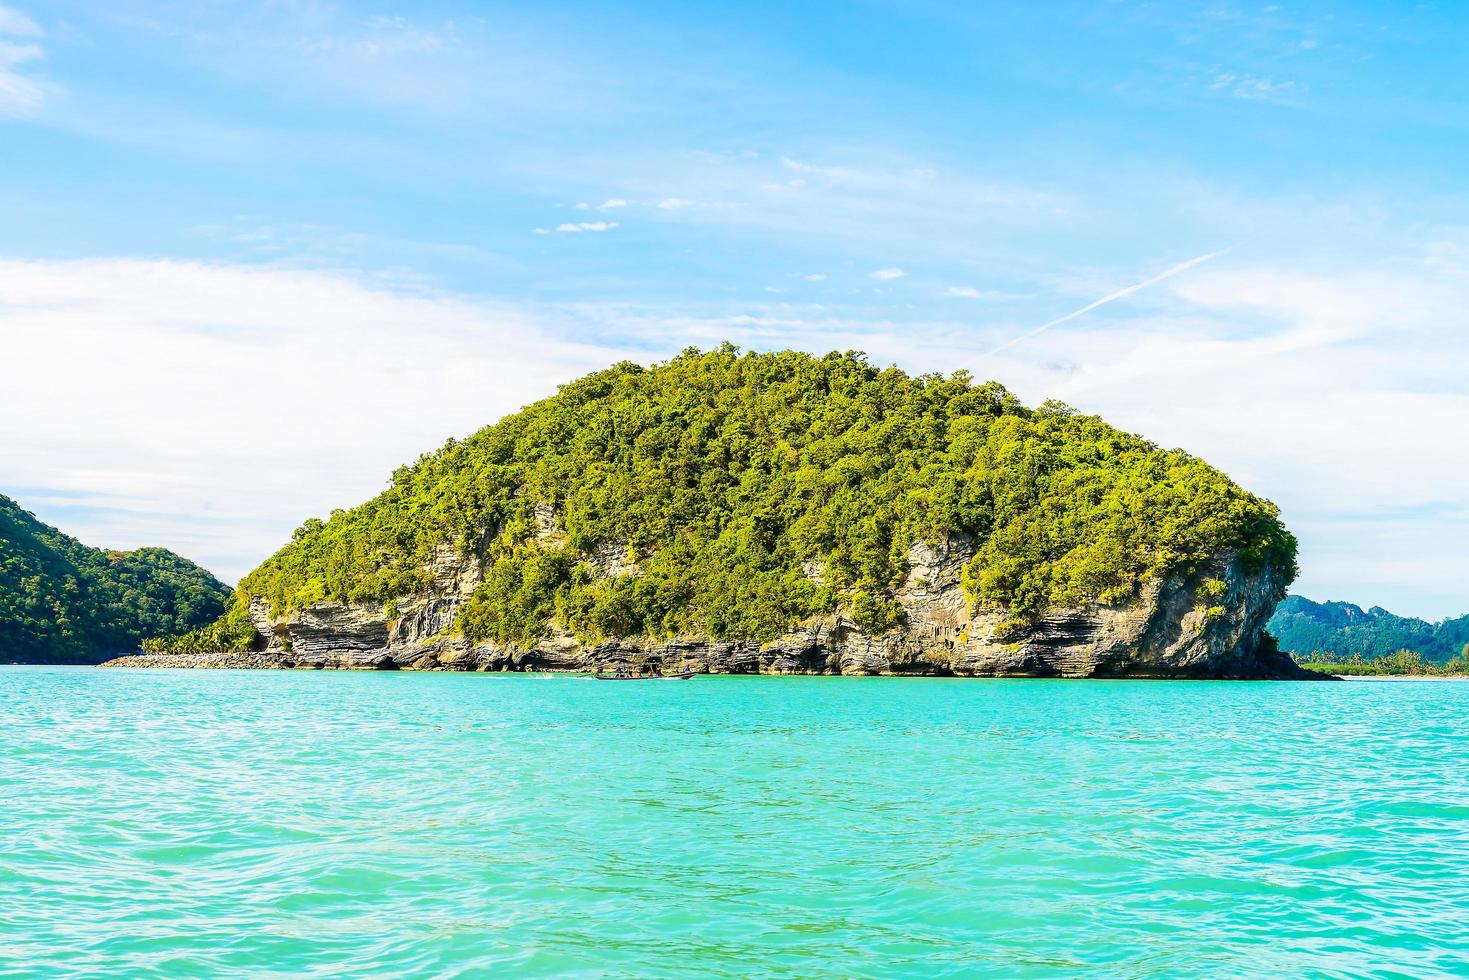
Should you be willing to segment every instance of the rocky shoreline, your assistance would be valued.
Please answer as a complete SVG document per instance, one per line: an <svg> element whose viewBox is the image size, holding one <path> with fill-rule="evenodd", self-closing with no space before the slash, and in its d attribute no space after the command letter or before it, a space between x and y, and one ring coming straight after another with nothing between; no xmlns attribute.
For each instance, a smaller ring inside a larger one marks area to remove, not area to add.
<svg viewBox="0 0 1469 980"><path fill-rule="evenodd" d="M112 659L96 666L107 668L152 669L329 670L476 672L523 672L581 674L613 670L629 661L620 658L574 667L539 665L522 666L469 664L455 665L436 662L427 666L401 665L391 661L335 660L331 662L300 661L279 653L222 652L195 654L133 654ZM687 668L697 673L740 675L766 675L1012 678L1087 679L1052 673L1032 673L1013 671L959 674L936 670L907 670L857 674L835 670L816 670L781 662L777 659L758 660L745 670L701 670L690 663ZM1094 679L1178 679L1187 678L1233 680L1469 680L1464 678L1341 677L1316 673L1257 675L1201 674L1139 673L1086 675Z"/></svg>
<svg viewBox="0 0 1469 980"><path fill-rule="evenodd" d="M242 653L220 652L193 654L155 654L143 653L126 655L109 660L97 665L104 668L187 668L210 669L282 669L292 666L281 659L278 655L262 653Z"/></svg>

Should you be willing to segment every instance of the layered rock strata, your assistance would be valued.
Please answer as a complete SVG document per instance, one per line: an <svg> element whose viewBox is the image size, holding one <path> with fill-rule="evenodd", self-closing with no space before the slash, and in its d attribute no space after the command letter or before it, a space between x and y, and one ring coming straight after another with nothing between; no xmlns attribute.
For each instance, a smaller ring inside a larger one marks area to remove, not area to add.
<svg viewBox="0 0 1469 980"><path fill-rule="evenodd" d="M518 671L589 671L655 665L666 671L687 669L715 673L970 676L1282 678L1305 674L1264 637L1263 628L1288 584L1273 568L1249 569L1235 552L1222 552L1193 572L1146 583L1132 603L1052 610L1034 623L1009 629L1002 611L975 609L961 588L961 571L975 552L972 538L957 532L914 544L908 554L908 574L893 596L907 612L903 627L874 636L840 615L802 623L770 642L691 635L664 640L623 639L588 645L553 627L545 638L529 646L470 643L453 626L460 606L480 583L482 570L475 559L441 547L428 568L433 583L421 593L397 599L392 619L381 605L323 603L274 619L263 601L252 602L251 615L267 645L252 653L126 657L109 666L300 668ZM609 543L585 558L597 574L637 574L636 562L624 546ZM542 534L554 545L554 515L536 512ZM805 573L817 579L823 570L812 562ZM1206 582L1213 588L1207 600L1200 598Z"/></svg>

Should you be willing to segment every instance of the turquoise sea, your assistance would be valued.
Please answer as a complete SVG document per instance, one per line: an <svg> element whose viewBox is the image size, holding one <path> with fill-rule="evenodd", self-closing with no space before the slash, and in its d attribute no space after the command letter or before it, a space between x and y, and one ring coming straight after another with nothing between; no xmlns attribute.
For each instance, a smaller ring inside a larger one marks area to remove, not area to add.
<svg viewBox="0 0 1469 980"><path fill-rule="evenodd" d="M100 670L81 668L0 668L0 976L543 976L1464 976L1469 952L1469 683L1252 683L705 677L678 683L604 684L572 676Z"/></svg>

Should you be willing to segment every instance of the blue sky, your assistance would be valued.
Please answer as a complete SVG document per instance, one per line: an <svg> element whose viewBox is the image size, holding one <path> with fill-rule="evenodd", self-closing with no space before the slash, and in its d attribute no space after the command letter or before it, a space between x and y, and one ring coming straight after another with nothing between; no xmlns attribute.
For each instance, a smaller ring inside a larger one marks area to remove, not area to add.
<svg viewBox="0 0 1469 980"><path fill-rule="evenodd" d="M1000 379L1030 402L1053 396L1209 460L1279 504L1303 542L1301 592L1434 617L1469 611L1469 464L1461 460L1469 407L1461 366L1469 355L1469 210L1464 163L1469 123L1469 10L1458 4L930 3L818 4L156 3L0 0L0 318L8 350L0 411L21 423L0 434L0 489L91 544L168 544L232 581L275 548L302 519L370 496L395 465L554 390L556 384L619 357L656 361L689 344L865 350L880 362Z"/></svg>

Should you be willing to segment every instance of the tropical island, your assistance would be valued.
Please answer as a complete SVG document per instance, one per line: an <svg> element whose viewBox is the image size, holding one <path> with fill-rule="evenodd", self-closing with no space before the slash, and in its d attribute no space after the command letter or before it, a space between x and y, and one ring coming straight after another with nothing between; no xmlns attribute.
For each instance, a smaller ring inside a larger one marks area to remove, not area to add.
<svg viewBox="0 0 1469 980"><path fill-rule="evenodd" d="M94 549L43 523L10 498L0 494L0 660L31 663L92 663L136 650L144 639L160 635L173 636L207 625L226 612L231 590L207 571L168 550L153 547L124 552Z"/></svg>
<svg viewBox="0 0 1469 980"><path fill-rule="evenodd" d="M626 361L563 386L557 394L396 470L385 492L355 508L304 522L285 546L242 580L228 609L216 622L184 635L150 640L129 665L515 670L581 670L645 664L719 672L1067 676L1308 677L1263 630L1295 573L1296 544L1272 505L1186 452L1164 449L1056 402L1029 409L998 383L875 367L859 354L745 353L727 345L646 368Z"/></svg>

